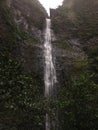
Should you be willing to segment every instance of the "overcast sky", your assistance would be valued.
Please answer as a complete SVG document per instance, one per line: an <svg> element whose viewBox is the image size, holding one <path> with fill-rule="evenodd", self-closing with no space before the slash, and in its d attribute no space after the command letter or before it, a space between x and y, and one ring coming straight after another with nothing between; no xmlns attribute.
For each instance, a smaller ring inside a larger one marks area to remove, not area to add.
<svg viewBox="0 0 98 130"><path fill-rule="evenodd" d="M55 8L62 4L63 0L39 0L41 3L46 9L49 15L49 8Z"/></svg>

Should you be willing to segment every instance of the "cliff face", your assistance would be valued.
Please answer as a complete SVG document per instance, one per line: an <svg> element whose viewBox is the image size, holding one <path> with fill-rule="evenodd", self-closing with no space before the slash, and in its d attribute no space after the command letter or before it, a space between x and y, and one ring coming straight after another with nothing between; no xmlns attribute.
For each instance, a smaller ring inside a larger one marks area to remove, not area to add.
<svg viewBox="0 0 98 130"><path fill-rule="evenodd" d="M87 1L81 0L77 1L79 0L70 0L68 1L64 0L63 5L56 9L54 12L56 12L53 18L53 13L51 14L53 27L54 31L60 35L60 33L67 35L67 33L69 38L71 34L71 37L82 38L82 39L85 38L90 38L90 37L98 35L97 28L98 28L96 23L98 22L97 18L98 16L98 12L97 14L98 10L97 8L98 4L98 1L92 1L94 0ZM92 20L91 18L92 16ZM62 25L64 26L61 26Z"/></svg>
<svg viewBox="0 0 98 130"><path fill-rule="evenodd" d="M29 127L36 130L42 127L43 127L43 123L41 126L34 123L34 119L35 121L39 115L40 114L36 115L36 114L32 116L32 111L37 109L33 109L31 104L35 102L37 98L39 101L39 97L43 95L43 90L44 84L43 77L44 79L43 72L44 68L43 67L43 51L42 47L43 39L43 32L45 24L45 18L47 14L45 10L39 2L40 1L34 0L1 0L0 3L0 62L1 60L0 67L0 79L1 77L0 86L0 92L1 96L0 101L0 108L1 112L0 113L1 118L0 121L0 129L9 129L14 130L23 129L29 129ZM43 119L40 121L43 122ZM34 94L33 92L34 89Z"/></svg>
<svg viewBox="0 0 98 130"><path fill-rule="evenodd" d="M13 48L11 51L12 56L22 62L25 69L29 71L30 72L32 67L34 67L31 64L35 63L35 58L37 61L37 54L32 58L33 53L37 52L38 50L38 57L42 58L39 55L40 52L42 57L41 49L41 45L43 41L43 31L45 24L45 18L47 15L46 11L45 10L39 2L40 1L34 0L19 0L21 1L15 0L3 0L5 1L0 1L0 42L1 40L0 46L2 46L6 47L6 49ZM34 65L34 66L38 67L35 65ZM3 49L2 47L0 48ZM30 59L29 61L27 60ZM32 69L35 70L37 69ZM33 49L34 48L36 49Z"/></svg>
<svg viewBox="0 0 98 130"><path fill-rule="evenodd" d="M47 16L47 15L44 8L42 6L38 1L34 0L28 0L30 1L24 0L19 1L17 0L12 0L11 4L10 2L10 7L12 11L14 18L15 22L20 26L18 27L22 27L20 28L24 27L26 31L29 31L33 33L34 29L32 28L36 28L42 30L44 26L45 20L45 16Z"/></svg>
<svg viewBox="0 0 98 130"><path fill-rule="evenodd" d="M39 30L37 29L42 30L44 28L45 22L45 18L47 15L46 11L45 10L39 2L40 1L34 0L28 0L30 1L24 0L25 1L21 0L22 1L14 0L3 0L5 1L0 1L1 6L0 4L2 10L1 11L2 15L1 13L1 17L3 15L3 16L6 15L5 17L7 18L8 12L9 14L9 18L12 17L14 22L18 25L21 30L22 28L24 32L25 31L29 32L33 34L34 32L34 28L37 32ZM5 14L3 14L3 12L4 10L2 9L5 9L5 12L4 12ZM8 18L7 22L9 20Z"/></svg>
<svg viewBox="0 0 98 130"><path fill-rule="evenodd" d="M45 21L47 14L45 10L39 2L40 1L34 0L28 0L30 1L24 0L19 1L17 0L13 0L10 4L10 8L12 12L12 16L14 17L14 20L20 30L24 31L25 34L28 40L28 37L32 37L33 38L31 42L29 44L28 41L24 41L24 45L21 48L22 58L24 62L23 64L26 71L32 73L33 73L38 76L39 74L42 78L43 76L43 51L41 47L43 42L43 31L45 27Z"/></svg>
<svg viewBox="0 0 98 130"><path fill-rule="evenodd" d="M87 58L88 52L87 50L91 49L94 50L95 46L98 47L97 41L98 31L98 24L97 26L98 20L98 10L97 5L98 7L98 1L94 1L92 0L88 1L82 0L64 0L63 3L64 4L56 9L50 9L50 13L52 22L52 28L56 36L56 40L53 43L54 48L56 48L55 51L56 59L58 60L60 56L60 62L57 61L57 66L59 62L60 68L57 68L61 71L61 67L62 69L63 67L62 72L58 72L61 73L67 72L63 69L67 68L71 69L76 66L75 65L74 63L81 61L84 61L84 63L86 59L85 58ZM58 55L58 51L56 54L57 49L62 54ZM95 41L96 38L96 43ZM94 42L89 42L92 41ZM66 73L65 76L66 78ZM94 47L93 45L94 43ZM84 60L83 58L84 57Z"/></svg>
<svg viewBox="0 0 98 130"><path fill-rule="evenodd" d="M92 111L94 107L89 102L90 97L86 98L84 97L88 95L84 92L86 92L90 95L90 86L93 88L93 83L97 86L95 90L96 91L98 90L98 78L98 23L98 10L97 5L98 7L98 1L96 0L64 0L63 5L56 9L51 9L50 11L52 23L52 28L54 32L56 39L52 41L53 47L53 52L55 59L55 63L57 74L57 78L59 82L59 88L61 92L60 99L60 103L61 101L61 96L63 101L62 104L66 102L62 109L59 110L59 119L60 127L59 129L63 130L67 129L70 130L75 129L73 130L93 129L93 128L97 130L98 128L96 124L97 118L93 113ZM94 96L97 100L97 96L95 96L95 92L91 94L93 98ZM86 79L90 79L90 81L86 84L84 82L88 80ZM88 117L89 113L89 111L93 115ZM94 74L91 79L88 77ZM96 107L97 103L97 102L93 103ZM97 109L94 109L95 113L97 113ZM88 86L87 90L85 88ZM92 109L87 109L90 107ZM89 82L90 84L89 86L88 84ZM59 93L58 96L59 98Z"/></svg>

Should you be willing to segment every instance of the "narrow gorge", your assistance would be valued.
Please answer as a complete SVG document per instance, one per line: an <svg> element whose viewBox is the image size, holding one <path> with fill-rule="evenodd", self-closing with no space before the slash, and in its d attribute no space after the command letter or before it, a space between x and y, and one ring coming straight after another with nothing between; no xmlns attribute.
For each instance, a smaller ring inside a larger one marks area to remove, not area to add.
<svg viewBox="0 0 98 130"><path fill-rule="evenodd" d="M59 5L56 9L51 8L48 12L50 11L50 16L48 16L47 10L46 10L50 3L51 2L47 0L47 7L45 7L37 0L0 0L0 130L98 130L98 0L63 0L62 5ZM54 0L52 4L55 4Z"/></svg>

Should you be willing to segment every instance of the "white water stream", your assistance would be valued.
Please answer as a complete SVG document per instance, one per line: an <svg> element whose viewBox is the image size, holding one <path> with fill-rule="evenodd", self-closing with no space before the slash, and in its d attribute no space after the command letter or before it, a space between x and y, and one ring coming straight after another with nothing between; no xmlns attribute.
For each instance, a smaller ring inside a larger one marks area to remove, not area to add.
<svg viewBox="0 0 98 130"><path fill-rule="evenodd" d="M57 81L56 75L56 71L53 63L52 51L51 38L51 21L50 19L46 19L46 24L45 35L44 50L45 64L44 80L45 82L45 97L47 98L53 96L53 89L54 85ZM46 130L50 130L51 124L50 125L51 120L50 122L50 118L49 114L46 114Z"/></svg>

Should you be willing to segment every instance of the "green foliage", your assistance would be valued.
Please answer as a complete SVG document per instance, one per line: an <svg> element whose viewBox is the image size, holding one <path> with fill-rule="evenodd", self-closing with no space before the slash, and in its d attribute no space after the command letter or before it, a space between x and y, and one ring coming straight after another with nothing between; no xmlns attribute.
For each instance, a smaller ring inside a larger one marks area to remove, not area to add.
<svg viewBox="0 0 98 130"><path fill-rule="evenodd" d="M98 35L98 32L97 28L98 28L97 24L98 22L98 18L97 20L98 15L97 11L98 1L88 0L90 1L86 0L87 1L83 0L79 0L81 1L75 0L73 7L73 9L75 12L77 21L76 22L78 30L78 35L82 37L90 37Z"/></svg>
<svg viewBox="0 0 98 130"><path fill-rule="evenodd" d="M98 0L63 0L63 5L58 8L52 12L51 13L52 23L52 27L60 42L58 42L58 47L65 49L69 49L66 45L66 44L65 40L70 39L77 38L81 39L81 43L84 43L84 46L86 46L86 54L88 55L88 59L86 60L82 60L74 61L73 65L74 69L71 76L72 78L73 79L69 79L69 83L65 86L60 88L58 88L58 98L57 105L59 116L58 114L59 120L60 130L66 130L64 129L71 130L98 130L98 124L97 126L98 118L98 67L98 48L96 40L86 45L86 42L83 42L98 36Z"/></svg>
<svg viewBox="0 0 98 130"><path fill-rule="evenodd" d="M58 47L65 50L72 51L73 51L73 47L72 49L71 45L69 45L67 40L61 40L63 39L55 41L55 43L57 46Z"/></svg>
<svg viewBox="0 0 98 130"><path fill-rule="evenodd" d="M39 77L37 75L37 77L31 74L27 74L23 69L21 62L22 61L18 61L18 56L20 52L20 47L23 42L24 44L24 41L28 43L28 45L32 43L39 43L38 39L34 38L33 39L29 32L25 32L19 28L17 26L14 21L11 10L8 8L5 1L0 1L0 51L0 118L0 129L25 129L29 128L31 124L33 129L43 128L44 122L44 115L45 117L44 108L44 103L42 87L42 83Z"/></svg>
<svg viewBox="0 0 98 130"><path fill-rule="evenodd" d="M85 0L87 1L83 0L64 0L63 5L56 9L55 12L57 12L53 15L52 20L53 28L56 33L59 34L66 35L64 36L68 35L72 37L77 37L83 39L92 38L90 37L97 36L98 34L98 12L97 14L98 10L98 1L92 0Z"/></svg>
<svg viewBox="0 0 98 130"><path fill-rule="evenodd" d="M81 74L79 78L73 78L71 83L70 86L67 86L61 90L59 97L60 107L59 105L60 119L60 125L62 126L61 129L63 130L63 129L65 130L65 128L69 130L97 130L98 128L97 124L98 118L98 106L97 101L98 97L97 92L98 94L98 85L93 82L92 79L93 74L92 76L90 73L86 72L82 74Z"/></svg>
<svg viewBox="0 0 98 130"><path fill-rule="evenodd" d="M98 47L90 49L88 53L89 57L89 68L92 73L94 73L94 77L93 78L94 82L98 84Z"/></svg>
<svg viewBox="0 0 98 130"><path fill-rule="evenodd" d="M88 60L78 60L74 62L73 65L74 68L73 73L74 76L77 75L75 76L80 75L80 73L83 73L86 69L87 71L88 65Z"/></svg>
<svg viewBox="0 0 98 130"><path fill-rule="evenodd" d="M9 118L9 121L11 121L11 118L15 118L12 120L16 120L16 125L18 125L17 122L18 119L20 124L24 119L29 121L33 118L33 120L31 121L33 125L33 127L42 125L40 124L43 124L44 116L43 106L42 105L43 99L40 93L40 83L38 83L38 79L34 79L34 77L33 76L29 74L25 74L23 70L22 69L21 64L20 64L11 57L10 54L5 53L0 53L0 90L0 109L2 108L0 115L1 115L1 118L4 118L2 116L4 112L4 109L7 113L6 114L6 118ZM15 117L13 117L13 113L10 117L9 115L9 111L10 112L14 113ZM17 112L21 113L22 111L21 120L19 114L17 114ZM30 113L32 113L32 116L30 117ZM4 121L3 123L7 121L4 119ZM26 116L26 118L23 117ZM7 124L10 125L10 124L11 123ZM0 121L1 123L1 119ZM11 124L12 126L12 123Z"/></svg>

